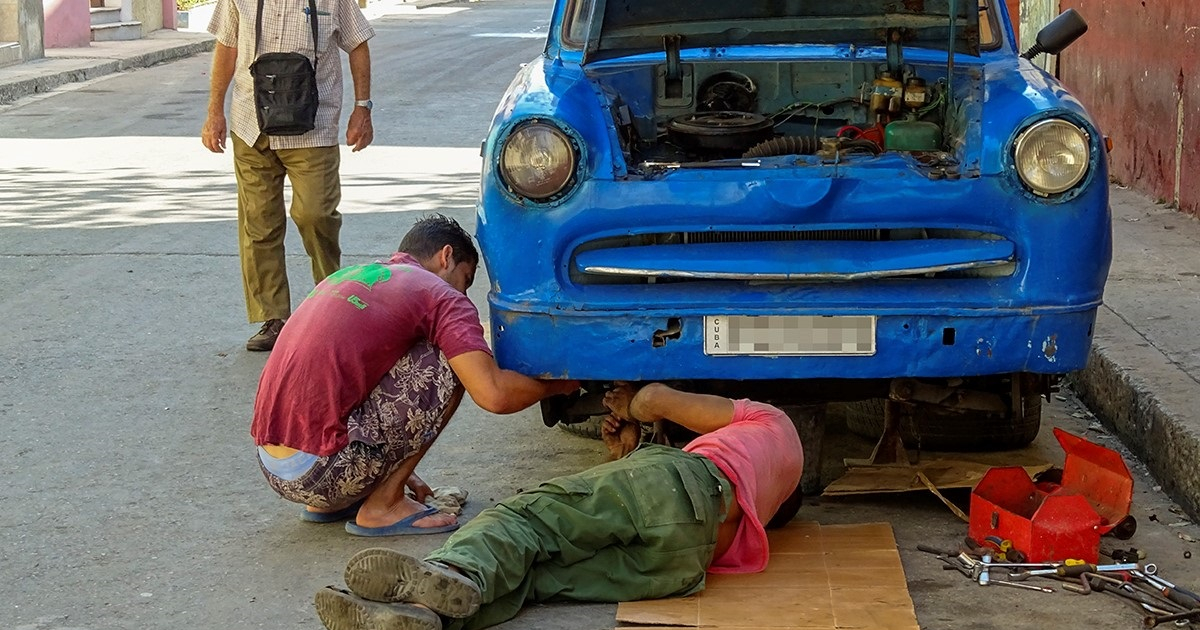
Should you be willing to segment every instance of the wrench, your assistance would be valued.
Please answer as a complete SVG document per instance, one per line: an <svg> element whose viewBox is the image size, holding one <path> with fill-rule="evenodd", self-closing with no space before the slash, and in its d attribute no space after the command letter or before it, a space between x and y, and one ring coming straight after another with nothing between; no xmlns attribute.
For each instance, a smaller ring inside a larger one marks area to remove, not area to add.
<svg viewBox="0 0 1200 630"><path fill-rule="evenodd" d="M1200 610L1192 610L1192 611L1158 616L1148 615L1143 618L1143 626L1147 628L1152 628L1162 623L1173 621L1187 621L1200 620Z"/></svg>
<svg viewBox="0 0 1200 630"><path fill-rule="evenodd" d="M1049 593L1055 593L1054 589L1046 587L1043 587L1003 580L990 580L990 584L1005 586L1022 589L1038 591Z"/></svg>

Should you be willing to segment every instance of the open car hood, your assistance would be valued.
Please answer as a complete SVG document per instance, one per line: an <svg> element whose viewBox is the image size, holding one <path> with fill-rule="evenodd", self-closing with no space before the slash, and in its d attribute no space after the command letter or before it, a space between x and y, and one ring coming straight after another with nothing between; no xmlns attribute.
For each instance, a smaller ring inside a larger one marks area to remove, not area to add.
<svg viewBox="0 0 1200 630"><path fill-rule="evenodd" d="M585 62L615 57L664 50L664 37L679 36L682 49L772 44L839 44L865 46L883 46L888 42L888 32L896 30L901 46L946 50L950 47L952 11L955 16L953 45L956 52L979 56L979 0L579 0L592 5L575 13L583 23L576 26L586 29Z"/></svg>

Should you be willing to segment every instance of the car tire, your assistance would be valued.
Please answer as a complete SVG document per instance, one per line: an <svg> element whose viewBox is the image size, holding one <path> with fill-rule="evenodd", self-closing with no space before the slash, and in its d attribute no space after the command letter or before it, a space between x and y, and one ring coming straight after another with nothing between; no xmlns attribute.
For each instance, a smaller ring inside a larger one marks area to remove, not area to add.
<svg viewBox="0 0 1200 630"><path fill-rule="evenodd" d="M935 405L915 403L911 422L901 422L901 436L906 448L937 451L973 451L977 452L1010 450L1028 446L1036 437L1040 429L1042 398L1032 394L1025 397L1023 413L1010 412L1003 416L994 414L954 412ZM852 433L876 441L883 433L884 399L874 398L845 404L846 427Z"/></svg>

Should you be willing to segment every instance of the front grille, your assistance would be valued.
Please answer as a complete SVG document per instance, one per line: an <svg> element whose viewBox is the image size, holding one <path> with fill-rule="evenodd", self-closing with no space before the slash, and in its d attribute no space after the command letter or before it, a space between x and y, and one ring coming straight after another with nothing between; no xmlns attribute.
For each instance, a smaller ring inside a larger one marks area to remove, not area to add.
<svg viewBox="0 0 1200 630"><path fill-rule="evenodd" d="M677 241L666 240L657 242L705 243L765 242L772 241L798 241L811 240L834 241L880 241L888 230L874 229L850 229L846 230L775 231L712 231L679 233Z"/></svg>
<svg viewBox="0 0 1200 630"><path fill-rule="evenodd" d="M854 229L796 230L724 230L661 232L603 238L585 243L575 250L576 255L590 250L665 245L816 241L870 242L923 240L940 238L957 239L1002 240L1002 236L990 233L952 228L859 228ZM663 278L653 279L582 273L578 269L573 258L568 266L571 282L581 285L595 285L697 282L742 283L746 281L678 278ZM971 278L990 278L1010 276L1016 269L1015 263L984 268L930 273L903 277L930 279ZM796 280L787 283L804 284L822 281Z"/></svg>

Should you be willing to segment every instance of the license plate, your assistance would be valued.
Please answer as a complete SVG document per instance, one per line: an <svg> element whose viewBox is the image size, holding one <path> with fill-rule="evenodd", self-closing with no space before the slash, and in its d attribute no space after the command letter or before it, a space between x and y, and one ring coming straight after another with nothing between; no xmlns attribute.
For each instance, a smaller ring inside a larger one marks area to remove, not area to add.
<svg viewBox="0 0 1200 630"><path fill-rule="evenodd" d="M705 316L705 355L874 355L876 350L876 316Z"/></svg>

